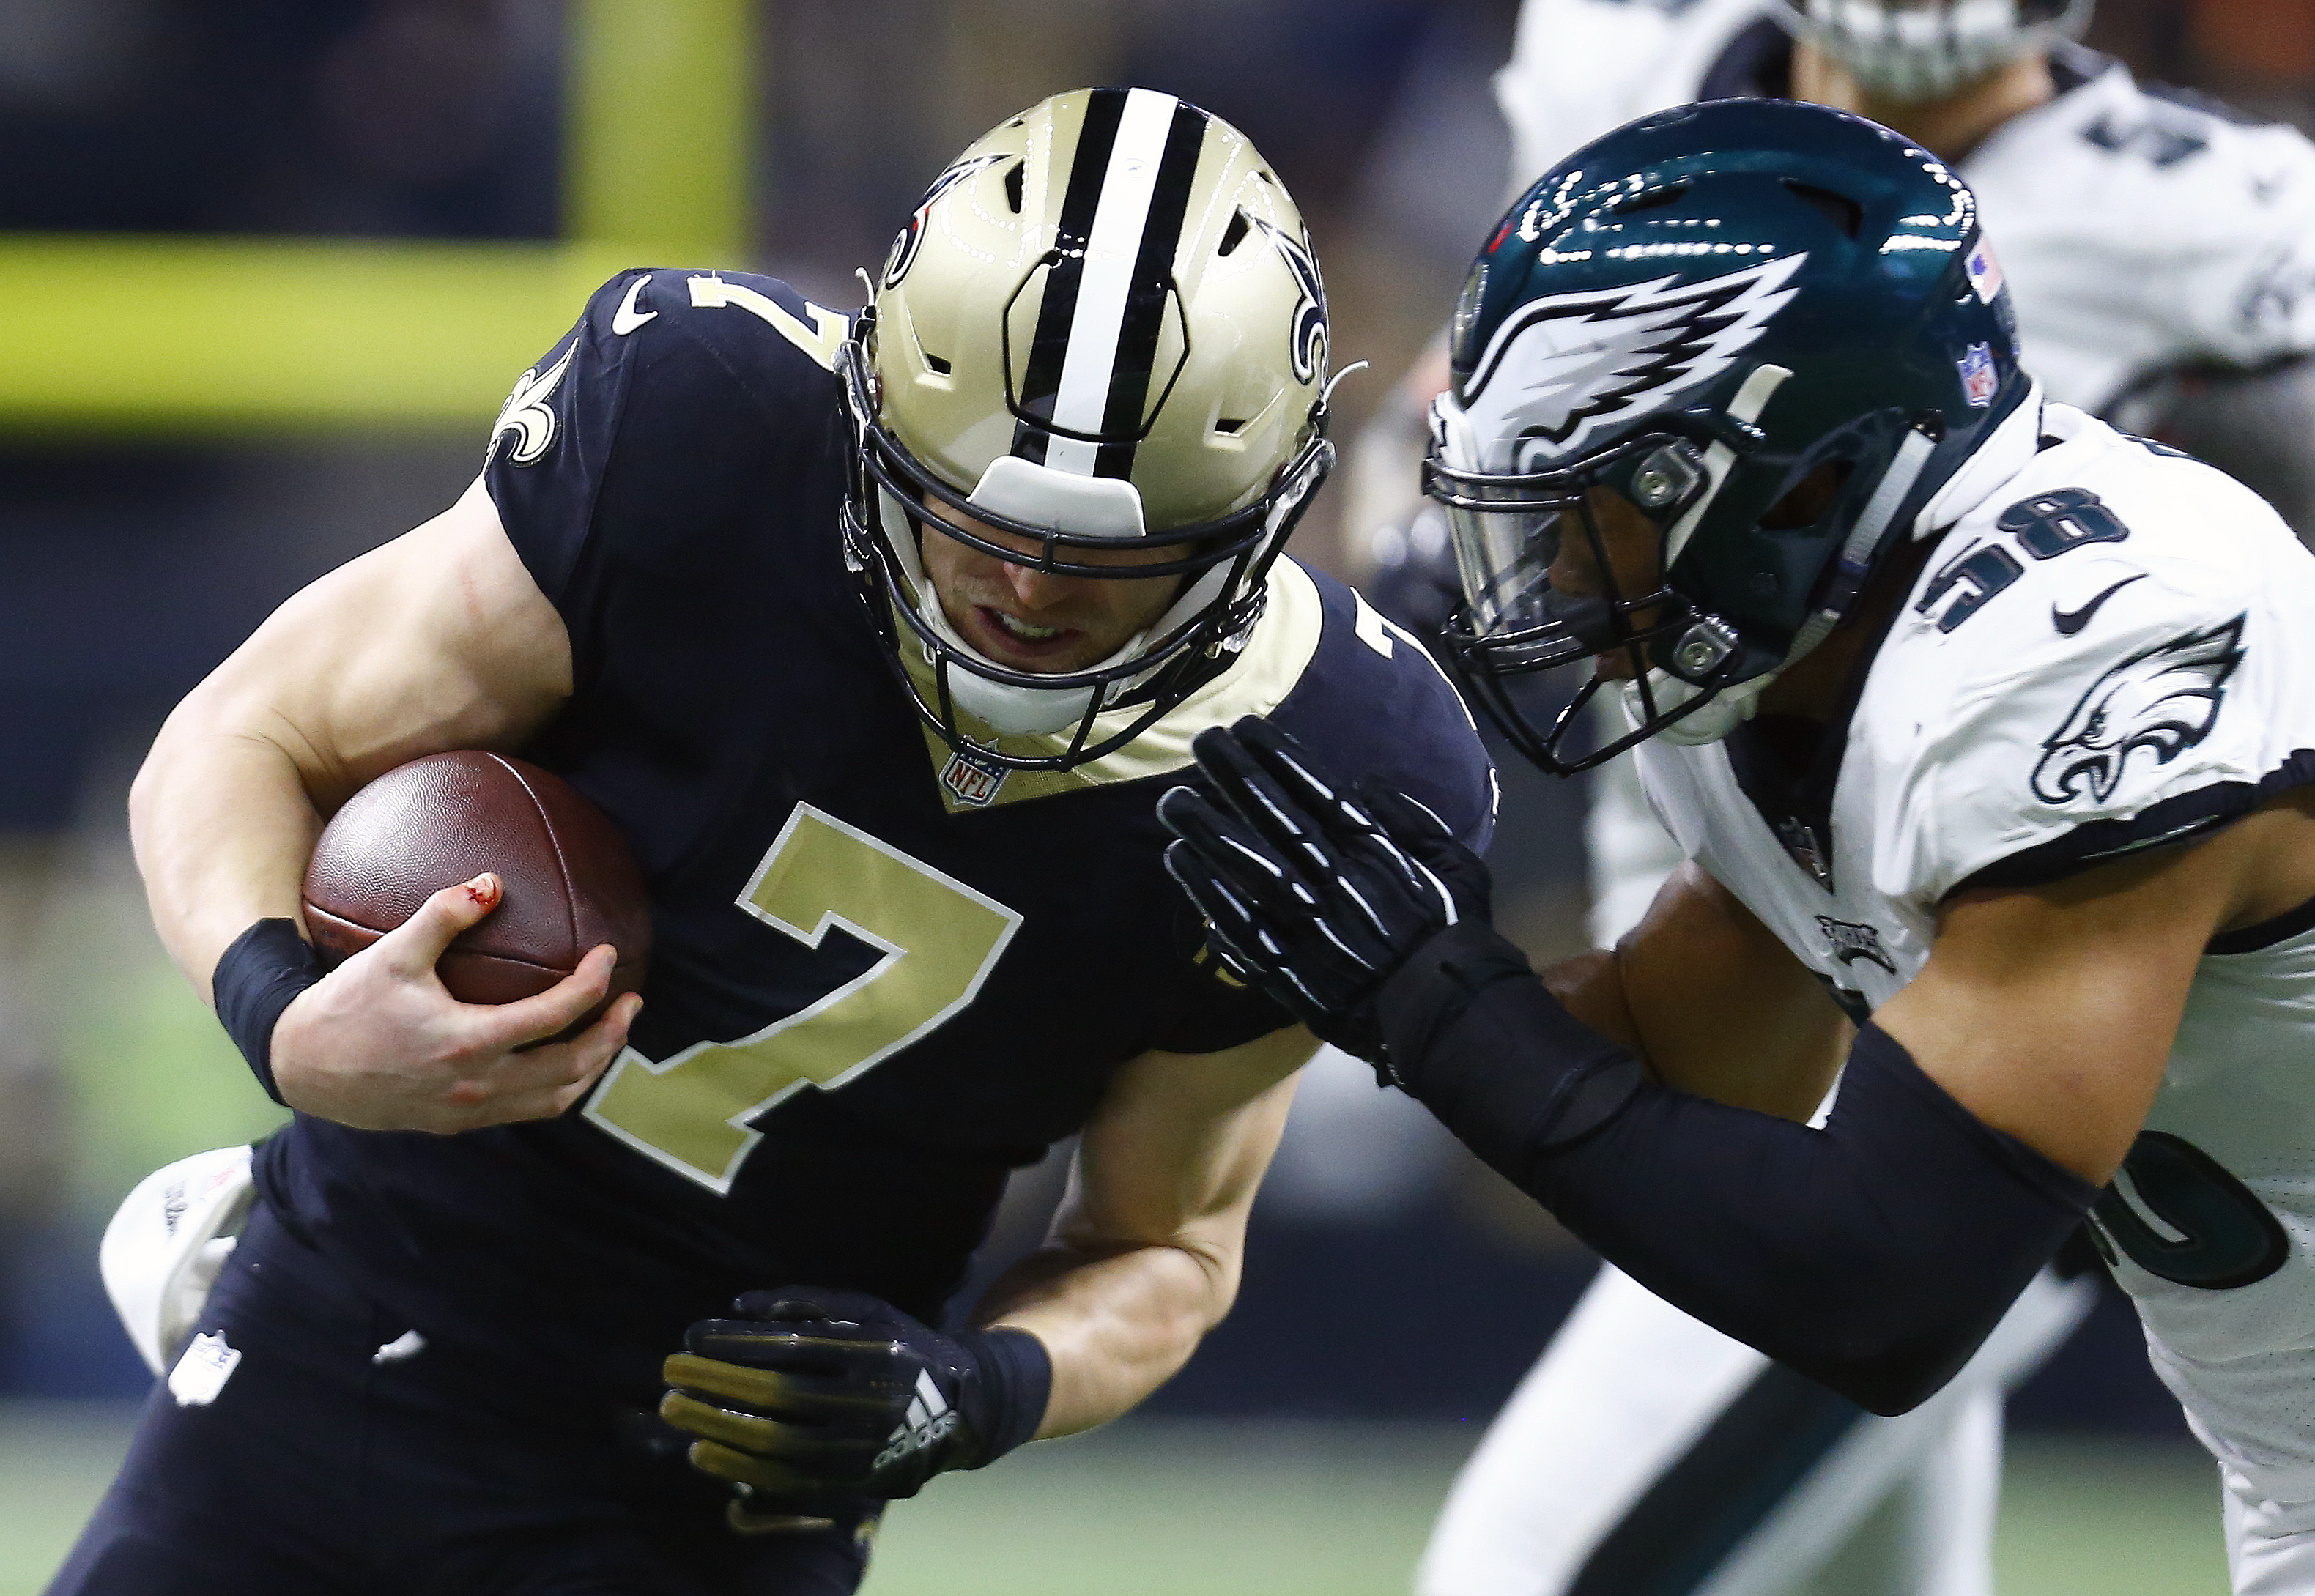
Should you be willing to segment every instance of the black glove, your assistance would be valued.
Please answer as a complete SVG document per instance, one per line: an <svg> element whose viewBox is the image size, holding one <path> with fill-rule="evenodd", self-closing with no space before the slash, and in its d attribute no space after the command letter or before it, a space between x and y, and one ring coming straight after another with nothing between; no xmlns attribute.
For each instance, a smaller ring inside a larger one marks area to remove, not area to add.
<svg viewBox="0 0 2315 1596"><path fill-rule="evenodd" d="M1247 716L1228 731L1209 730L1193 742L1202 783L1220 802L1189 786L1171 788L1158 802L1159 819L1180 838L1166 848L1166 865L1210 924L1216 953L1239 975L1291 1012L1321 1038L1372 1063L1387 1084L1394 1084L1372 1003L1382 983L1429 938L1453 924L1487 918L1491 887L1486 865L1426 806L1369 778L1345 794L1294 739L1261 719Z"/></svg>
<svg viewBox="0 0 2315 1596"><path fill-rule="evenodd" d="M745 1485L760 1512L767 1499L808 1507L844 1497L900 1498L913 1495L935 1473L980 1467L1031 1437L1042 1421L1050 1388L1051 1363L1036 1337L1009 1327L944 1335L872 1295L850 1290L794 1287L741 1295L733 1305L739 1317L700 1320L686 1332L686 1350L667 1359L661 1418L694 1436L689 1461L706 1473Z"/></svg>

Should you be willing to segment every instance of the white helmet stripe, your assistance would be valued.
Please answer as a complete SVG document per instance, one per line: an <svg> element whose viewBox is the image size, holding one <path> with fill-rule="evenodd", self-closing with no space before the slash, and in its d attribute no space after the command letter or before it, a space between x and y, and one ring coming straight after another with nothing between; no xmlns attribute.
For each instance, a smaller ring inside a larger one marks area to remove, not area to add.
<svg viewBox="0 0 2315 1596"><path fill-rule="evenodd" d="M1142 88L1128 91L1087 243L1052 418L1056 428L1095 436L1102 435L1133 279L1175 109L1176 97ZM1044 465L1079 474L1094 474L1101 446L1085 439L1056 435L1048 441Z"/></svg>

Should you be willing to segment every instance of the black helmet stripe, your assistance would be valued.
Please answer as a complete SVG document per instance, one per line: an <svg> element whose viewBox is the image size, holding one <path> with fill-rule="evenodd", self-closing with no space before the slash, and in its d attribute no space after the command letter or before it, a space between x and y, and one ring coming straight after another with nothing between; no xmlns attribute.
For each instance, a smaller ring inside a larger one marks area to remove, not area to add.
<svg viewBox="0 0 2315 1596"><path fill-rule="evenodd" d="M1091 94L1058 222L1060 258L1049 272L1020 392L1014 453L1078 474L1122 477L1130 474L1166 313L1172 269L1208 120L1203 112L1153 90L1099 90Z"/></svg>
<svg viewBox="0 0 2315 1596"><path fill-rule="evenodd" d="M1034 462L1045 463L1048 432L1030 420L1048 421L1053 412L1082 279L1084 248L1092 230L1126 99L1124 90L1095 90L1088 99L1057 226L1056 260L1047 274L1035 331L1016 403L1022 421L1016 425L1013 452Z"/></svg>
<svg viewBox="0 0 2315 1596"><path fill-rule="evenodd" d="M1205 114L1192 106L1175 104L1123 307L1101 428L1104 437L1131 439L1140 431L1172 286L1172 264L1177 248L1207 125ZM1136 444L1128 442L1104 444L1095 474L1123 477L1131 473Z"/></svg>

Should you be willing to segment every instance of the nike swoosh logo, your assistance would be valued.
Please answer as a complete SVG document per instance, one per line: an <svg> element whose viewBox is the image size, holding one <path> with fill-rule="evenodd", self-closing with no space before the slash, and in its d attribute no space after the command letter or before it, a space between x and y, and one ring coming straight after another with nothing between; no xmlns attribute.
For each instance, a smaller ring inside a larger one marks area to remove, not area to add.
<svg viewBox="0 0 2315 1596"><path fill-rule="evenodd" d="M635 307L638 293L651 279L650 273L631 285L612 320L612 330L615 334L624 336L634 332L650 320L655 319L660 313L655 311L637 314Z"/></svg>
<svg viewBox="0 0 2315 1596"><path fill-rule="evenodd" d="M2087 604L2073 611L2066 611L2053 606L2052 619L2055 630L2062 635L2072 635L2080 632L2088 625L2100 607L2120 589L2143 578L2148 573L2141 572L2116 582L2092 598Z"/></svg>

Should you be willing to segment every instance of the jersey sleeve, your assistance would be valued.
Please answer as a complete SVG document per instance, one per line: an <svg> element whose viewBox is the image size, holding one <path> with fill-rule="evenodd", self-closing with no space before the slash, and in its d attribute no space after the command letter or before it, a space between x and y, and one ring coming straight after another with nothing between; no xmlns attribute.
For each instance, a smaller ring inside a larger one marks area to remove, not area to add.
<svg viewBox="0 0 2315 1596"><path fill-rule="evenodd" d="M1311 749L1335 778L1347 784L1370 776L1415 798L1441 818L1465 845L1483 853L1492 838L1497 802L1496 773L1468 712L1434 660L1414 635L1385 618L1362 596L1329 578L1312 573L1325 612L1320 643L1293 689L1272 714L1273 721Z"/></svg>
<svg viewBox="0 0 2315 1596"><path fill-rule="evenodd" d="M515 383L493 425L483 475L504 529L545 595L561 608L594 519L594 508L618 434L632 373L633 339L615 331L630 291L640 300L654 273L622 272L595 292L575 326Z"/></svg>
<svg viewBox="0 0 2315 1596"><path fill-rule="evenodd" d="M2292 704L2291 680L2310 663L2309 652L2250 583L2164 567L2133 572L2115 562L2084 577L2110 584L2094 620L2069 637L2050 624L2048 607L2014 612L2028 623L1939 709L1924 705L1904 776L1888 789L1876 826L1876 887L1890 895L1932 905L1960 888L2042 885L2142 849L2188 839L2246 813L2273 793L2315 777L2315 724Z"/></svg>
<svg viewBox="0 0 2315 1596"><path fill-rule="evenodd" d="M492 430L483 476L509 539L567 626L581 674L599 646L612 586L643 573L706 565L732 556L727 541L752 507L786 495L832 446L841 409L830 368L846 324L843 316L810 305L783 282L748 274L654 269L625 271L596 290L575 328L519 379Z"/></svg>

